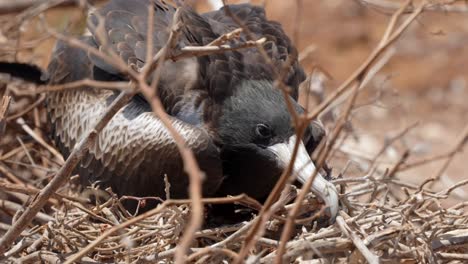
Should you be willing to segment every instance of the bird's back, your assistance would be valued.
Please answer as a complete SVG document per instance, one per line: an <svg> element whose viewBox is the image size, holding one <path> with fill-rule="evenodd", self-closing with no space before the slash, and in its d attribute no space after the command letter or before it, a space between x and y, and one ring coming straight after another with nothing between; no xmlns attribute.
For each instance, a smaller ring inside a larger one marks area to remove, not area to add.
<svg viewBox="0 0 468 264"><path fill-rule="evenodd" d="M201 167L207 174L204 184L204 195L214 195L223 181L223 174L219 142L214 143L212 128L222 114L223 103L243 87L239 84L247 80L262 80L273 81L275 72L280 71L288 57L296 51L278 23L266 20L263 9L249 5L229 6L232 13L240 18L254 37L267 37L265 48L273 64L267 64L255 48L189 58L178 61L165 61L157 91L168 113L172 115L172 122L194 152ZM103 187L110 186L119 194L164 197L164 175L169 177L173 197L187 197L188 178L183 170L183 163L173 140L159 119L153 115L146 101L137 95L128 105L115 116L100 134L96 142L82 160L77 171L85 185L97 182ZM111 0L90 17L91 36L81 38L87 45L104 51L110 47L124 63L134 70L140 71L147 61L148 42L155 55L166 43L171 32L172 21L176 8L157 0ZM80 89L49 93L47 102L56 140L65 156L100 117L116 94L112 91L99 88L85 87ZM60 84L88 78L104 81L127 80L126 76L108 62L87 52L59 42L49 68L50 84ZM172 52L177 52L185 46L203 46L239 26L222 10L200 15L184 5L180 10L181 29L179 39ZM304 72L294 58L284 82L291 87L293 99L297 97L298 84L304 79ZM148 35L148 6L154 9L153 31ZM247 33L242 33L241 38L231 42L241 42L248 39Z"/></svg>

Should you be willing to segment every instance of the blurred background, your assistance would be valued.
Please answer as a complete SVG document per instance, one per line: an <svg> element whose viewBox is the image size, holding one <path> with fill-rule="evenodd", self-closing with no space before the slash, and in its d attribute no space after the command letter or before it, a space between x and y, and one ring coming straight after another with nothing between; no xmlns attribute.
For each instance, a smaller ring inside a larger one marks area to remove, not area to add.
<svg viewBox="0 0 468 264"><path fill-rule="evenodd" d="M420 16L381 59L384 66L370 81L358 98L358 106L352 111L352 121L347 128L347 137L342 140L329 163L335 177L341 173L348 177L365 173L374 157L388 142L393 143L385 149L378 161L380 169L392 168L404 151L409 150L410 154L407 164L442 155L442 159L405 170L397 176L403 181L418 184L439 174L448 153L455 147L464 128L468 123L468 19L466 7L461 3L456 10L427 11ZM399 1L335 0L270 0L266 1L250 1L255 4L264 5L269 19L279 21L299 49L301 61L308 75L313 75L315 100L330 93L342 83L362 64L377 45L384 32ZM17 45L29 46L16 55L20 61L34 62L45 69L55 40L41 34L36 25L25 24ZM65 6L46 11L45 19L56 28L79 34L85 25L79 11ZM468 178L468 150L457 154L434 187L438 191L457 182ZM192 4L200 11L208 11L221 6L221 1L191 0ZM456 189L448 204L468 199L468 188ZM340 109L333 109L330 113L323 115L323 121L329 129ZM5 23L17 17L12 14L0 16ZM19 103L14 103L10 112L18 112L23 106ZM383 8L369 3L391 3L390 8ZM12 54L2 53L0 57L7 57ZM231 0L226 3L247 2ZM313 99L310 106L314 105Z"/></svg>

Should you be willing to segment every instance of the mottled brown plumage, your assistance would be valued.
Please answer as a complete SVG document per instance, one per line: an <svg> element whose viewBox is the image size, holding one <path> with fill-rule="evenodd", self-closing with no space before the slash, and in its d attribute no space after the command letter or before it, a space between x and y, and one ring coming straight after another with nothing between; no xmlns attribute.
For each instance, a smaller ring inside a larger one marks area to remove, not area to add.
<svg viewBox="0 0 468 264"><path fill-rule="evenodd" d="M163 125L154 115L145 101L136 96L130 103L115 116L99 135L98 139L81 162L77 170L81 177L83 184L87 185L97 182L104 186L110 186L120 194L144 196L155 195L162 195L164 191L163 173L171 172L169 179L172 184L172 192L174 196L179 198L185 196L188 180L182 169L182 163L176 145ZM66 158L70 150L103 114L110 101L116 95L112 91L88 87L83 89L49 93L47 99L47 107L54 130L55 139ZM188 145L192 148L199 158L201 165L211 176L209 181L205 181L205 194L212 194L217 188L221 181L222 174L218 151L205 131L173 118L173 125L186 140ZM59 44L56 49L54 59L49 68L52 83L64 83L89 77L93 75L93 69L85 52ZM203 162L209 162L210 166L203 166ZM71 65L74 71L67 71Z"/></svg>
<svg viewBox="0 0 468 264"><path fill-rule="evenodd" d="M158 89L158 93L177 130L185 139L194 152L206 177L203 188L205 196L233 194L244 192L260 200L268 194L282 170L274 154L266 149L272 145L287 141L293 134L291 119L281 94L273 85L274 77L273 71L279 71L295 49L279 24L267 20L262 8L249 5L234 5L229 8L256 37L267 37L264 47L273 62L273 67L265 63L258 51L254 48L186 59L177 62L165 61ZM104 187L109 186L120 195L153 196L164 197L164 175L168 176L171 183L171 196L176 198L187 197L188 178L183 171L183 164L175 144L162 124L153 114L147 102L141 96L135 96L129 104L116 115L104 129L77 168L83 183L87 185L95 182ZM105 19L104 28L110 44L124 62L138 71L145 64L147 39L148 5L155 9L153 40L155 54L165 43L168 38L175 8L157 0L112 0L89 18L91 35L80 39L89 45L103 49L94 31L100 17ZM117 93L107 90L88 87L76 90L48 93L47 105L56 141L65 156L98 119ZM81 50L58 43L48 70L50 84L60 84L87 78L99 80L126 80L125 76L102 60ZM222 10L199 15L188 7L182 6L180 18L182 22L181 35L173 52L187 45L202 46L239 26ZM283 81L291 87L291 98L297 100L298 86L305 78L304 73L296 59ZM315 124L310 126L304 141L306 146L315 147L323 135L323 130ZM260 125L267 127L268 139L258 132ZM240 39L231 41L244 41L248 37L243 33ZM301 107L295 103L297 111L302 111Z"/></svg>

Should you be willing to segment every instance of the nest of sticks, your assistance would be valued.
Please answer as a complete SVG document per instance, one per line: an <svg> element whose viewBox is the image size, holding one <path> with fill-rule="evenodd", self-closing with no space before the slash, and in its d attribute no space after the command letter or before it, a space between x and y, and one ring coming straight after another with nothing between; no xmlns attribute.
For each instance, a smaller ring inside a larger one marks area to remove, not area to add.
<svg viewBox="0 0 468 264"><path fill-rule="evenodd" d="M377 176L367 176L334 180L345 193L342 197L345 205L335 223L327 227L319 227L313 219L320 212L316 200L311 196L302 204L301 213L310 216L295 220L298 227L293 238L287 242L282 261L296 263L313 259L312 263L362 263L366 260L371 263L392 263L396 262L411 263L452 263L456 260L466 261L466 246L468 239L468 216L464 209L466 201L446 209L440 204L458 185L436 194L423 187L428 181L420 186L407 185L385 174ZM101 204L84 203L79 196L56 195L59 206L51 206L49 214L36 215L35 224L22 233L12 248L5 254L9 261L19 263L36 263L41 260L50 263L79 260L83 263L137 263L172 262L177 245L190 218L190 207L187 201L167 201L155 209L134 217L121 205L121 199L111 196ZM189 250L188 260L198 263L206 262L213 263L231 263L244 244L248 233L256 221L252 219L234 224L202 229L196 232ZM270 263L275 260L280 241L274 238L276 233L281 232L288 210L293 206L290 202L297 190L293 187L288 194L289 200L266 224L265 232L258 240L246 260L250 263ZM32 194L39 190L4 182L4 188L15 192ZM406 194L404 200L393 195L399 189ZM231 198L241 204L247 204L243 196ZM7 201L2 202L5 210Z"/></svg>
<svg viewBox="0 0 468 264"><path fill-rule="evenodd" d="M293 187L285 189L274 204L267 208L245 196L201 199L207 212L194 211L191 200L164 200L155 208L145 208L146 200L155 198L118 197L109 190L103 191L91 187L78 193L72 180L58 189L47 189L47 183L58 175L66 162L47 138L48 129L43 105L45 88L25 87L25 83L2 77L3 86L14 95L15 105L10 105L11 98L6 91L0 106L0 128L3 149L0 153L1 224L0 231L14 233L9 239L3 238L0 243L6 261L13 263L61 262L98 263L163 263L182 260L198 263L227 263L243 260L249 263L386 263L460 263L468 261L468 215L465 211L466 201L447 208L442 205L452 192L468 182L463 181L439 192L431 191L430 184L437 179L431 178L419 185L409 184L399 179L398 174L409 167L405 162L408 156L406 151L394 165L388 167L374 166L385 148L374 158L366 172L350 177L338 177L332 180L340 189L342 209L334 224L329 225L319 221L323 208L311 193L298 202L294 199L301 196L301 190ZM420 13L427 9L436 9L439 5L423 2L413 7L408 0L404 6L398 6L382 41L362 66L333 95L321 102L322 110L347 93L351 100L342 113L326 144L322 160L326 160L329 154L340 147L338 143L345 137L339 133L347 122L355 97L371 76L374 69L380 67L378 59ZM209 208L224 203L237 205L238 210L247 210L250 217L233 224L212 224ZM42 6L25 10L21 19L8 22L3 30L12 31L15 23L23 23L48 8ZM122 205L122 199L135 199L146 212L136 214L128 212ZM447 158L447 162L460 150L466 141L468 129L465 129L457 145L448 153L436 159ZM205 215L205 225L190 232L187 227L191 225L194 213ZM40 198L44 201L38 213L27 212ZM398 25L402 13L409 13L408 17ZM48 34L58 38L62 36L49 29ZM30 216L26 222L19 223L24 215ZM7 43L10 35L0 35ZM380 1L369 1L376 5ZM297 217L291 217L292 210ZM181 246L183 240L189 242Z"/></svg>

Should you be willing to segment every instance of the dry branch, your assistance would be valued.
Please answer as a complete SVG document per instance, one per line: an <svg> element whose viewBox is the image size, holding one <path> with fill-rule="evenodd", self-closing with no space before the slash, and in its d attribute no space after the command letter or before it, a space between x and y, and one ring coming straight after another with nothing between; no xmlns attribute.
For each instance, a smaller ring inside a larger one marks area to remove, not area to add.
<svg viewBox="0 0 468 264"><path fill-rule="evenodd" d="M467 201L448 208L441 205L454 190L468 183L467 179L455 184L440 192L434 193L427 187L434 179L429 179L420 185L408 183L398 179L398 174L411 166L422 165L434 159L450 159L460 151L466 140L466 129L452 150L433 159L404 165L406 154L386 172L371 167L364 175L334 180L342 187L343 211L336 224L325 228L320 228L306 220L321 214L320 210L303 201L307 187L294 193L298 198L292 203L280 194L290 179L287 169L265 206L244 196L201 199L199 187L200 172L190 151L185 148L183 140L172 130L182 152L187 170L191 176L191 200L168 200L155 209L134 217L122 207L121 200L109 192L102 204L92 204L82 197L57 192L82 154L110 118L135 92L129 85L138 86L160 118L167 121L167 117L153 88L158 84L157 78L149 85L146 77L161 70L159 61L220 52L231 49L257 47L261 50L262 39L252 39L236 46L227 45L228 40L237 36L238 29L203 47L187 47L176 52L171 44L177 37L177 27L163 50L154 55L148 50L146 68L141 72L134 72L111 55L104 55L52 30L47 31L53 36L100 55L129 76L132 82L104 83L88 80L63 85L43 87L29 93L78 88L85 84L106 89L116 88L122 92L95 129L77 145L70 157L46 187L40 191L38 183L20 178L9 162L26 161L51 170L58 168L56 151L32 128L21 130L28 124L37 124L37 109L41 109L41 99L34 98L32 105L8 117L7 121L20 120L19 133L33 137L28 143L16 142L15 147L0 155L0 173L6 177L0 182L0 189L7 194L18 193L35 197L33 201L12 225L0 224L0 230L8 230L0 242L3 252L16 240L13 247L5 256L15 262L63 261L70 256L67 263L80 260L91 263L112 262L146 262L165 261L176 257L177 261L215 262L254 259L261 263L270 263L274 261L297 262L313 258L316 263L345 263L364 258L371 263L390 263L396 259L403 259L415 263L462 261L467 260L468 232ZM434 6L432 2L423 6L402 8L392 19L382 41L368 59L338 90L340 94L332 94L322 105L323 110L332 106L341 98L353 97L335 129L328 146L322 148L319 164L328 159L326 154L340 138L338 133L348 118L358 91L381 66L377 60L383 58L388 45L396 41L409 24L424 10ZM199 230L204 204L235 203L259 210L258 218L239 224ZM402 138L412 126L408 126L388 142L370 162L374 164L387 146L397 139ZM24 208L5 199L4 206L13 213ZM299 136L304 119L292 112ZM405 12L413 13L397 28L398 18ZM284 227L281 242L272 238L271 233L277 234ZM47 224L34 226L30 223L34 217ZM297 211L311 216L296 221ZM302 233L293 228L301 223ZM276 86L286 92L281 81ZM395 190L403 192L403 198L395 194ZM274 77L281 80L281 70ZM177 249L176 245L183 240L183 245ZM147 199L140 197L126 197L130 199ZM55 206L52 211L45 204ZM29 115L35 116L30 123ZM306 200L315 198L307 195Z"/></svg>
<svg viewBox="0 0 468 264"><path fill-rule="evenodd" d="M441 0L437 1L434 1L423 8L427 11L455 12L468 12L468 7L464 0ZM381 9L385 11L389 11L392 12L399 9L401 6L401 1L400 3L396 1L392 0L355 0L365 5L372 7ZM413 12L415 7L410 6L405 9L404 13L405 12Z"/></svg>
<svg viewBox="0 0 468 264"><path fill-rule="evenodd" d="M379 257L372 253L367 247L364 242L360 239L356 233L352 231L348 225L347 225L342 216L338 216L336 220L337 223L343 234L350 238L355 246L361 253L369 264L376 264L380 263Z"/></svg>
<svg viewBox="0 0 468 264"><path fill-rule="evenodd" d="M73 170L89 147L93 144L96 139L98 134L112 118L114 114L130 100L133 94L124 92L122 92L112 103L99 121L97 122L92 131L88 131L81 141L77 143L65 163L45 188L41 190L41 191L32 203L26 209L12 227L12 228L7 231L0 240L0 253L3 254L10 246L13 242L27 226L31 222L34 217L43 207L47 201L55 192L68 178Z"/></svg>
<svg viewBox="0 0 468 264"><path fill-rule="evenodd" d="M1 101L0 102L0 136L2 136L4 132L6 124L6 120L10 103L11 99L11 97L9 96L3 96Z"/></svg>

